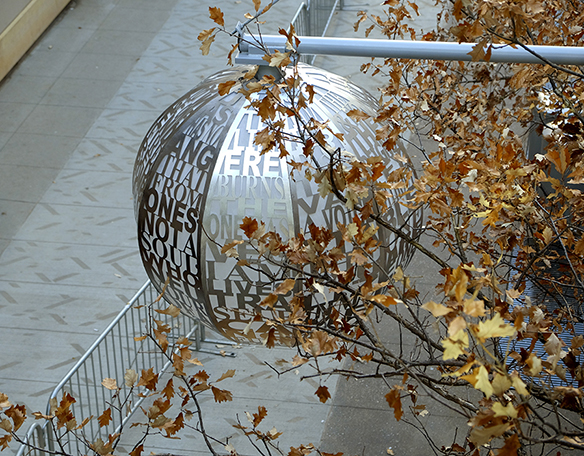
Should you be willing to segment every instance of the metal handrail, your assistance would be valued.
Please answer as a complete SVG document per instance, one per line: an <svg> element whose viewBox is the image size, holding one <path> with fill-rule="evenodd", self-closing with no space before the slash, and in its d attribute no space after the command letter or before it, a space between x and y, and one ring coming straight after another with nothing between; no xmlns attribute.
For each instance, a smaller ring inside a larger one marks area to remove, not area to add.
<svg viewBox="0 0 584 456"><path fill-rule="evenodd" d="M297 33L300 43L295 50L301 55L328 55L410 59L433 60L471 61L475 43L465 43L374 39L303 36ZM541 64L545 62L550 62L561 65L584 65L584 48L575 46L561 46L531 45L524 48L502 44L500 45L491 45L489 63L526 63ZM240 44L240 53L236 59L236 63L266 64L261 58L264 54L264 47L272 54L276 49L280 52L286 52L286 37L279 35L262 35L262 49L244 38Z"/></svg>

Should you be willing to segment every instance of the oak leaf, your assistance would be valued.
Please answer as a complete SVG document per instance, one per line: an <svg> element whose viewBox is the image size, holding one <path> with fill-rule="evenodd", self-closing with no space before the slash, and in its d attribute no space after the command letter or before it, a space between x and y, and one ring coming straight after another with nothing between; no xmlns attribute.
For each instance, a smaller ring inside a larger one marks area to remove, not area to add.
<svg viewBox="0 0 584 456"><path fill-rule="evenodd" d="M160 414L153 420L150 423L152 427L161 429L162 428L170 422L170 419L164 415Z"/></svg>
<svg viewBox="0 0 584 456"><path fill-rule="evenodd" d="M10 403L7 395L3 393L0 393L0 410L3 410L1 409L9 407L13 404Z"/></svg>
<svg viewBox="0 0 584 456"><path fill-rule="evenodd" d="M223 27L224 27L224 15L220 8L216 7L209 7L210 17L214 22Z"/></svg>
<svg viewBox="0 0 584 456"><path fill-rule="evenodd" d="M229 257L235 257L239 256L238 252L237 251L234 247L243 243L245 241L239 240L235 240L233 241L228 243L224 245L221 249L221 254L225 254Z"/></svg>
<svg viewBox="0 0 584 456"><path fill-rule="evenodd" d="M316 390L315 395L319 398L320 402L325 403L326 403L327 400L331 398L331 396L326 386L321 386Z"/></svg>
<svg viewBox="0 0 584 456"><path fill-rule="evenodd" d="M397 421L400 421L403 414L400 392L395 386L390 392L385 395L385 398L388 403L390 407L394 409L394 416Z"/></svg>
<svg viewBox="0 0 584 456"><path fill-rule="evenodd" d="M118 388L116 380L111 378L104 378L102 381L102 385L106 388L110 390L117 390Z"/></svg>
<svg viewBox="0 0 584 456"><path fill-rule="evenodd" d="M53 418L53 416L51 415L46 415L40 412L34 412L32 413L36 420L41 419L49 420Z"/></svg>
<svg viewBox="0 0 584 456"><path fill-rule="evenodd" d="M244 217L243 221L242 222L239 226L243 231L245 235L249 238L252 238L253 235L258 228L258 221L249 217Z"/></svg>
<svg viewBox="0 0 584 456"><path fill-rule="evenodd" d="M13 427L11 422L7 419L2 419L4 420L0 421L0 428L8 433L12 432Z"/></svg>
<svg viewBox="0 0 584 456"><path fill-rule="evenodd" d="M65 426L71 426L70 422L71 423L75 421L74 417L70 409L71 405L77 401L68 393L64 393L62 399L55 408L53 412L57 419L59 428Z"/></svg>
<svg viewBox="0 0 584 456"><path fill-rule="evenodd" d="M211 389L213 393L215 401L219 403L223 402L232 401L232 393L229 391L220 389L213 386L211 386Z"/></svg>
<svg viewBox="0 0 584 456"><path fill-rule="evenodd" d="M237 82L235 81L225 81L227 82L220 83L218 86L218 92L220 96L223 96L229 93L231 89Z"/></svg>
<svg viewBox="0 0 584 456"><path fill-rule="evenodd" d="M352 109L346 113L347 115L348 116L354 120L359 121L365 120L370 118L371 116L364 112L360 110L356 109Z"/></svg>
<svg viewBox="0 0 584 456"><path fill-rule="evenodd" d="M131 456L141 456L142 452L143 452L144 448L143 444L141 444L137 446L128 454Z"/></svg>
<svg viewBox="0 0 584 456"><path fill-rule="evenodd" d="M215 39L215 35L211 35L206 38L207 39L202 40L202 45L201 43L200 50L202 51L202 55L208 55L210 51L210 47L212 43L213 43Z"/></svg>
<svg viewBox="0 0 584 456"><path fill-rule="evenodd" d="M3 450L9 447L9 443L12 439L12 435L8 434L1 437L0 438L0 450Z"/></svg>
<svg viewBox="0 0 584 456"><path fill-rule="evenodd" d="M225 379L233 377L235 374L235 369L230 369L224 373L216 382L219 382Z"/></svg>
<svg viewBox="0 0 584 456"><path fill-rule="evenodd" d="M291 291L294 287L295 283L295 279L285 279L273 292L277 295L285 295Z"/></svg>
<svg viewBox="0 0 584 456"><path fill-rule="evenodd" d="M260 303L260 306L266 306L270 308L273 308L275 304L278 300L278 296L274 293L271 293L263 299Z"/></svg>
<svg viewBox="0 0 584 456"><path fill-rule="evenodd" d="M552 240L554 235L552 229L548 226L546 226L543 231L542 233L543 239L546 245L550 243Z"/></svg>
<svg viewBox="0 0 584 456"><path fill-rule="evenodd" d="M89 446L95 451L95 452L101 456L105 456L109 455L112 451L112 447L109 443L106 445L101 438L97 438L95 442Z"/></svg>
<svg viewBox="0 0 584 456"><path fill-rule="evenodd" d="M281 68L279 67L290 65L291 61L289 57L291 52L279 52L277 49L274 54L269 55L265 55L261 58L269 63L269 67L276 67Z"/></svg>
<svg viewBox="0 0 584 456"><path fill-rule="evenodd" d="M202 370L198 372L193 376L197 381L204 383L209 379L209 376L206 371Z"/></svg>
<svg viewBox="0 0 584 456"><path fill-rule="evenodd" d="M302 357L298 355L295 355L293 358L292 365L293 367L297 367L298 366L306 363L309 362L309 359Z"/></svg>
<svg viewBox="0 0 584 456"><path fill-rule="evenodd" d="M170 378L167 383L164 389L161 391L162 395L169 399L173 398L175 394L175 392L172 378Z"/></svg>
<svg viewBox="0 0 584 456"><path fill-rule="evenodd" d="M200 41L204 41L208 39L213 33L216 29L217 28L212 28L210 29L204 30L201 32L199 34L197 39Z"/></svg>
<svg viewBox="0 0 584 456"><path fill-rule="evenodd" d="M175 434L179 431L185 427L183 414L182 412L175 418L177 419L170 420L163 425L162 428L167 434L166 436L169 437Z"/></svg>
<svg viewBox="0 0 584 456"><path fill-rule="evenodd" d="M168 315L174 318L178 317L180 313L180 309L171 303L166 309L155 309L156 312L162 314Z"/></svg>
<svg viewBox="0 0 584 456"><path fill-rule="evenodd" d="M254 427L257 427L263 420L267 415L267 409L263 406L258 406L258 413L254 413L253 415L253 419L250 421L252 422Z"/></svg>
<svg viewBox="0 0 584 456"><path fill-rule="evenodd" d="M272 327L268 332L268 333L263 341L263 343L267 348L271 348L275 347L276 341L276 331L274 327Z"/></svg>
<svg viewBox="0 0 584 456"><path fill-rule="evenodd" d="M361 266L366 264L370 261L369 260L360 249L354 249L350 254L351 259L351 263Z"/></svg>
<svg viewBox="0 0 584 456"><path fill-rule="evenodd" d="M276 427L273 427L271 430L266 433L266 437L269 437L270 440L274 440L276 439L284 433L282 432L277 431Z"/></svg>
<svg viewBox="0 0 584 456"><path fill-rule="evenodd" d="M87 425L93 418L93 415L89 415L91 416L84 418L84 420L82 422L76 429L81 429ZM52 417L46 417L50 419Z"/></svg>
<svg viewBox="0 0 584 456"><path fill-rule="evenodd" d="M109 425L109 424L112 420L111 413L112 415L111 408L107 408L98 418L98 422L100 427L103 427Z"/></svg>
<svg viewBox="0 0 584 456"><path fill-rule="evenodd" d="M306 351L309 352L312 356L316 357L324 353L325 354L333 352L337 349L337 344L335 338L328 335L325 331L320 330L318 331L314 331L311 336L303 345Z"/></svg>
<svg viewBox="0 0 584 456"><path fill-rule="evenodd" d="M571 163L571 155L570 151L566 148L562 148L561 150L551 150L546 154L546 158L552 162L560 173L560 174L564 174Z"/></svg>
<svg viewBox="0 0 584 456"><path fill-rule="evenodd" d="M486 42L484 41L480 41L480 42L476 44L472 47L472 51L468 52L468 56L469 54L472 58L472 61L475 62L484 59L486 60L485 57L486 56L485 51Z"/></svg>
<svg viewBox="0 0 584 456"><path fill-rule="evenodd" d="M156 386L158 379L158 374L154 374L153 368L149 368L148 370L142 369L141 377L137 385L139 386L143 386L152 391L156 390Z"/></svg>
<svg viewBox="0 0 584 456"><path fill-rule="evenodd" d="M133 387L138 380L138 376L135 370L131 369L126 369L124 376L125 385L128 387Z"/></svg>

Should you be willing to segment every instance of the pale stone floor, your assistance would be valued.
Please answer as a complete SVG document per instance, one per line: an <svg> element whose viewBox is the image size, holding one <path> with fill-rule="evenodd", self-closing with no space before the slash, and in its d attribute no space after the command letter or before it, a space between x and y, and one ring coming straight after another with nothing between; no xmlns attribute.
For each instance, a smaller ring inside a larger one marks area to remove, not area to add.
<svg viewBox="0 0 584 456"><path fill-rule="evenodd" d="M0 86L0 390L32 411L43 410L52 389L146 280L137 250L131 190L131 174L136 151L149 126L169 104L211 74L225 68L225 56L231 45L228 39L218 39L208 57L201 56L196 38L202 29L212 27L204 0L80 0L72 2ZM381 385L360 385L328 379L327 384L334 396L333 404L322 405L314 395L315 381L299 382L293 374L280 379L262 362L289 356L283 348L268 353L261 347L243 347L235 360L208 355L200 357L207 369L218 373L234 367L238 372L232 383L235 402L207 409L209 424L229 436L237 413L267 405L271 424L286 432L282 446L322 441L324 450L352 454L384 454L388 446L400 451L395 454L422 454L428 451L425 441L404 425L396 425L382 395L374 395ZM358 73L362 59L318 57L316 65L348 77L374 92L381 82ZM345 10L336 13L328 35L360 37L351 30L358 10L379 11L379 5L361 0L345 0ZM295 0L281 0L268 17L267 31L287 26L299 3ZM252 6L251 0L220 0L213 3L223 9L227 23L235 25ZM198 438L188 438L188 445L159 442L148 450L163 452L174 449L181 454L206 454ZM418 23L421 28L431 29L436 16L431 3L427 0ZM453 428L448 418L440 414L428 423L439 432Z"/></svg>

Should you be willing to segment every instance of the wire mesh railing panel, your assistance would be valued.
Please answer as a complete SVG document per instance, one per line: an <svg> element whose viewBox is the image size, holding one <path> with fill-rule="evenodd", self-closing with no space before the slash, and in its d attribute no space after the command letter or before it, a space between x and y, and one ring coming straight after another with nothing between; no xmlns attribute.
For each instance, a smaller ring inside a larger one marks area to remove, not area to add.
<svg viewBox="0 0 584 456"><path fill-rule="evenodd" d="M300 5L291 23L294 27L297 36L324 36L326 33L336 9L342 4L340 0L308 0ZM299 60L305 63L313 64L316 57L315 55L302 55Z"/></svg>
<svg viewBox="0 0 584 456"><path fill-rule="evenodd" d="M338 0L311 0L309 3L309 11L313 37L314 36L323 36L325 35L332 16L337 8Z"/></svg>
<svg viewBox="0 0 584 456"><path fill-rule="evenodd" d="M309 20L307 11L308 7L306 3L302 2L294 16L291 23L294 27L295 31L298 36L304 36L310 34L309 25Z"/></svg>
<svg viewBox="0 0 584 456"><path fill-rule="evenodd" d="M44 430L42 422L35 422L29 429L26 434L25 439L29 444L25 447L21 447L17 454L20 456L47 456L43 450L46 446L46 442Z"/></svg>
<svg viewBox="0 0 584 456"><path fill-rule="evenodd" d="M71 454L87 454L87 446L101 440L106 443L109 435L117 432L126 422L144 399L142 388L132 388L126 385L124 377L128 369L133 369L139 377L142 370L152 369L154 373L160 374L170 367L171 363L161 353L160 349L151 338L142 336L147 332L152 317L171 328L168 337L170 344L185 336L199 349L202 333L199 322L181 314L176 318L154 311L164 309L169 305L162 299L157 299L157 293L148 281L138 292L54 390L47 406L47 415L51 415L58 406L74 400L70 407L78 425L89 419L83 428L71 431L64 428L55 431L48 428L52 423L47 422L42 426L35 422L27 434L28 444L22 445L16 456L40 456L45 448L49 451L59 450ZM98 417L108 409L112 410L108 425L100 426ZM106 378L115 379L117 388L109 389L101 383ZM30 453L32 445L34 452Z"/></svg>

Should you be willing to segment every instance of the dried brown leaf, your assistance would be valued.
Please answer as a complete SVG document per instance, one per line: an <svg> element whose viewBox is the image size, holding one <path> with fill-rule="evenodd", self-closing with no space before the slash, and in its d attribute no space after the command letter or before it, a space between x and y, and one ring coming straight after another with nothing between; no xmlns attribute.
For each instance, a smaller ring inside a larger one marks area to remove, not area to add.
<svg viewBox="0 0 584 456"><path fill-rule="evenodd" d="M219 382L225 379L233 377L235 374L235 369L231 369L227 371L215 382Z"/></svg>
<svg viewBox="0 0 584 456"><path fill-rule="evenodd" d="M112 413L111 408L107 408L98 418L98 422L100 427L103 427L109 425L109 424L112 420Z"/></svg>
<svg viewBox="0 0 584 456"><path fill-rule="evenodd" d="M232 393L226 390L224 390L211 386L211 389L213 393L215 401L220 403L221 402L233 401L232 400Z"/></svg>
<svg viewBox="0 0 584 456"><path fill-rule="evenodd" d="M209 7L210 18L216 23L222 27L224 27L224 15L220 8L216 7Z"/></svg>

